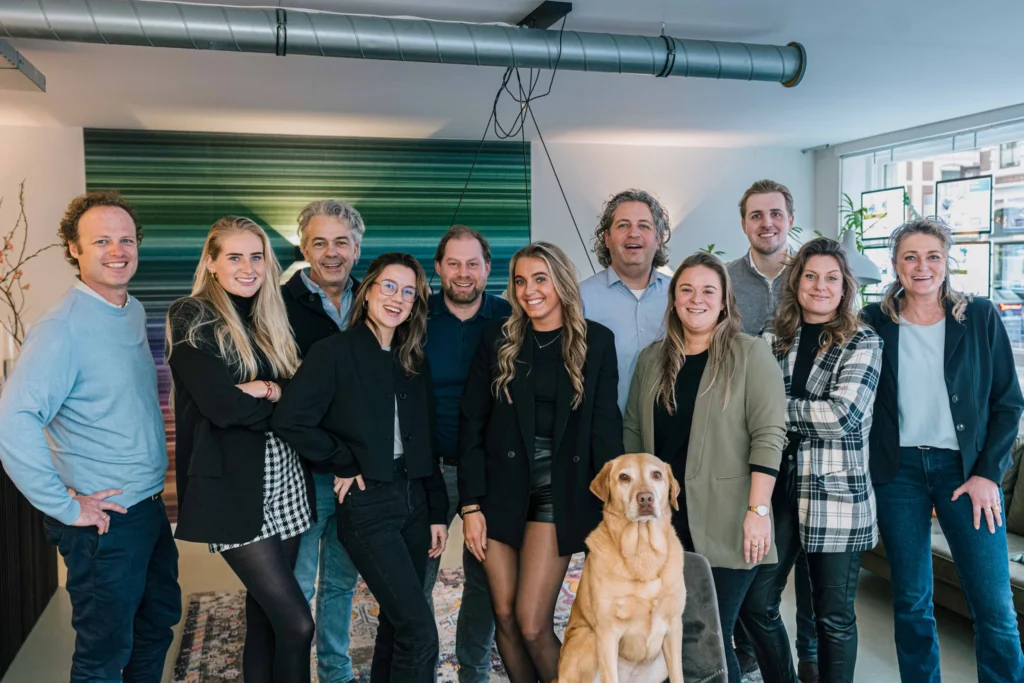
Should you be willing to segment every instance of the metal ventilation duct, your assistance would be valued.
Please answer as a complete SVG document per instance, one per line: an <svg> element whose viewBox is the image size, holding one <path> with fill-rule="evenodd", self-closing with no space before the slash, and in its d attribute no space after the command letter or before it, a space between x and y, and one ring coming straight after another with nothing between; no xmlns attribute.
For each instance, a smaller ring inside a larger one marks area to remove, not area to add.
<svg viewBox="0 0 1024 683"><path fill-rule="evenodd" d="M807 55L799 43L780 46L568 31L562 34L559 60L559 31L492 25L347 15L294 9L236 7L139 0L0 0L0 37L40 39L76 42L314 56L549 69L582 71L769 81L793 87L803 78Z"/></svg>

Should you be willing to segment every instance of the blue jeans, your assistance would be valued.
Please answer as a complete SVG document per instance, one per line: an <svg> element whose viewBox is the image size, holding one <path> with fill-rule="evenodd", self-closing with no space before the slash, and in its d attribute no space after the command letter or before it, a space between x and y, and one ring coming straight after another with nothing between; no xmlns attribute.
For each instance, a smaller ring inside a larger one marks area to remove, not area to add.
<svg viewBox="0 0 1024 683"><path fill-rule="evenodd" d="M302 536L295 568L295 576L307 600L311 601L316 594L316 637L318 679L323 683L345 683L355 678L349 651L352 602L359 575L346 550L338 539L335 500L333 489L334 476L330 474L314 474L316 498L317 520Z"/></svg>
<svg viewBox="0 0 1024 683"><path fill-rule="evenodd" d="M931 545L931 515L933 506L950 549L974 623L978 680L982 683L1007 683L1024 681L1024 661L1010 587L1006 530L1004 525L990 534L983 517L980 531L974 528L972 501L965 494L952 503L952 492L965 482L960 452L940 449L901 448L898 472L892 481L875 487L878 510L878 521L890 569L894 608L895 642L902 681L917 683L937 683L941 680L939 650L933 608L933 579Z"/></svg>
<svg viewBox="0 0 1024 683"><path fill-rule="evenodd" d="M67 588L72 606L72 623L76 636L70 680L74 683L160 683L167 651L173 639L173 628L181 616L181 595L178 583L178 555L162 499L151 498L135 504L124 514L112 512L109 532L99 536L96 527L69 527L51 518L45 518L44 525L47 537L57 547L67 566Z"/></svg>
<svg viewBox="0 0 1024 683"><path fill-rule="evenodd" d="M741 607L751 586L757 575L760 567L756 566L748 570L712 567L712 574L714 579L720 622L723 634L732 634L736 628ZM727 644L725 648L728 668L728 683L741 683L742 675L739 662L734 650Z"/></svg>
<svg viewBox="0 0 1024 683"><path fill-rule="evenodd" d="M465 579L456 632L456 654L459 664L458 674L460 683L488 683L490 679L492 649L494 638L494 618L486 574L480 562L463 546L463 564ZM443 470L449 501L448 526L457 512L458 503L457 468L447 465ZM424 589L432 611L434 606L432 596L441 558L428 559Z"/></svg>

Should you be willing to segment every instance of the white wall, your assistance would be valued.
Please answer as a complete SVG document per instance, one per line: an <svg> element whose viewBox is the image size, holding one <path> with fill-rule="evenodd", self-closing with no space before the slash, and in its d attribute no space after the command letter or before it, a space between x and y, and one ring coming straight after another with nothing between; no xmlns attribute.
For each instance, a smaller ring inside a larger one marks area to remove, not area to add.
<svg viewBox="0 0 1024 683"><path fill-rule="evenodd" d="M0 233L8 235L18 215L18 187L25 180L25 205L29 228L26 253L31 253L44 246L57 242L56 232L66 206L73 197L85 191L84 149L82 128L0 126L0 197L3 201L0 211ZM25 321L30 323L49 308L74 283L74 270L64 261L63 250L58 247L47 251L26 265L22 281L31 287L26 293ZM7 309L0 306L0 315L6 318Z"/></svg>
<svg viewBox="0 0 1024 683"><path fill-rule="evenodd" d="M814 224L814 156L794 149L756 148L692 148L560 143L548 143L548 148L587 247L583 247L573 225L540 142L536 140L531 144L533 240L549 240L566 250L584 278L595 272L588 263L588 252L595 268L600 269L589 245L604 202L613 194L626 188L642 188L657 196L669 212L674 231L670 246L670 266L675 266L691 253L712 243L730 260L743 254L749 246L740 226L738 202L746 188L756 180L769 177L788 186L795 197L796 224L805 228L805 238L816 229L835 236L834 224L820 228Z"/></svg>

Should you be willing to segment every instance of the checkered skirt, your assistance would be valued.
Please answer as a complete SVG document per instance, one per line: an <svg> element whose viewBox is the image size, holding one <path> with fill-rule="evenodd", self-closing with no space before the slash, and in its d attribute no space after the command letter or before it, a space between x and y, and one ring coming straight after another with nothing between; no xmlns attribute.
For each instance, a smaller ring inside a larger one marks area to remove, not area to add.
<svg viewBox="0 0 1024 683"><path fill-rule="evenodd" d="M236 544L209 544L211 554L246 545L278 535L282 540L294 537L306 531L311 526L311 516L304 477L297 454L291 447L272 432L267 430L264 466L263 524L259 535L250 541Z"/></svg>

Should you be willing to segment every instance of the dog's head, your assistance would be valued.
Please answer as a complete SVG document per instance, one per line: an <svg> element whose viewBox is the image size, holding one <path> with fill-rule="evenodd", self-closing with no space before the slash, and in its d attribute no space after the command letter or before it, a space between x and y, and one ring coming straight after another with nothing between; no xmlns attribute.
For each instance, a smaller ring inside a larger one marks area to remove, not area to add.
<svg viewBox="0 0 1024 683"><path fill-rule="evenodd" d="M680 486L669 465L653 455L642 453L622 455L606 464L591 483L590 490L604 502L605 510L620 514L631 522L648 521L670 515L670 508L678 510L678 497L680 493Z"/></svg>

